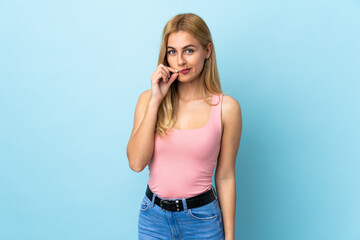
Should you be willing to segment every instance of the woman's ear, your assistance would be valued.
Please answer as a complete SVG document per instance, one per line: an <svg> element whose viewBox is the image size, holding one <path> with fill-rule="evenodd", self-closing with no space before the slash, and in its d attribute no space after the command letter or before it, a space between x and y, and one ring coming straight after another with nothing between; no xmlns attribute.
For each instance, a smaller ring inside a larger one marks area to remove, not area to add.
<svg viewBox="0 0 360 240"><path fill-rule="evenodd" d="M206 58L209 58L211 54L212 50L212 44L213 43L209 42L206 49Z"/></svg>

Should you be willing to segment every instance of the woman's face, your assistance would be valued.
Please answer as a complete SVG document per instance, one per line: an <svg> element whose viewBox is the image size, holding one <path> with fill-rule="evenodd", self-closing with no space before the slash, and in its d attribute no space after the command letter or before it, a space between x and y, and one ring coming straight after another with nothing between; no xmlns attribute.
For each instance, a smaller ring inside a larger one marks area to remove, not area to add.
<svg viewBox="0 0 360 240"><path fill-rule="evenodd" d="M182 31L170 33L168 40L166 57L170 67L174 68L179 70L179 75L177 79L181 82L187 82L192 81L197 78L200 74L203 68L205 59L209 57L211 52L211 43L208 44L208 49L204 50L198 41L189 33ZM181 70L188 68L191 70L186 73L182 73Z"/></svg>

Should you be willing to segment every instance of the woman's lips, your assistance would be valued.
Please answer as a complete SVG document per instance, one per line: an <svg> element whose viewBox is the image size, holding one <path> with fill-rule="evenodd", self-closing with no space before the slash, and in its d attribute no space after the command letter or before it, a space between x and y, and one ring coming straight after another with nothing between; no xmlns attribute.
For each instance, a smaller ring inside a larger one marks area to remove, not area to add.
<svg viewBox="0 0 360 240"><path fill-rule="evenodd" d="M188 69L180 71L180 73L185 74L187 74L190 70L191 68Z"/></svg>

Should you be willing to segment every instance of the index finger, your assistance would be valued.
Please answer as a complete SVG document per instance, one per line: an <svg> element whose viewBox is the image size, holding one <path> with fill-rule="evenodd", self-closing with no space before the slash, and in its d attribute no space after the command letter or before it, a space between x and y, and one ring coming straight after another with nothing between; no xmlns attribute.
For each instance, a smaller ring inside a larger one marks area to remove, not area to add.
<svg viewBox="0 0 360 240"><path fill-rule="evenodd" d="M178 70L170 67L166 67L173 72L178 72Z"/></svg>

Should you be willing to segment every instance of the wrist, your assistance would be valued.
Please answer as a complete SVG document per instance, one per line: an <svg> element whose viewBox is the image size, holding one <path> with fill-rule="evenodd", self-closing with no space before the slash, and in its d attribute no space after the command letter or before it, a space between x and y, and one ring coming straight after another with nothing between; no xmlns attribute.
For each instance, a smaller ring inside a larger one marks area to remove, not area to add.
<svg viewBox="0 0 360 240"><path fill-rule="evenodd" d="M161 100L160 102L154 99L150 99L149 104L149 106L147 107L158 108L160 106Z"/></svg>

